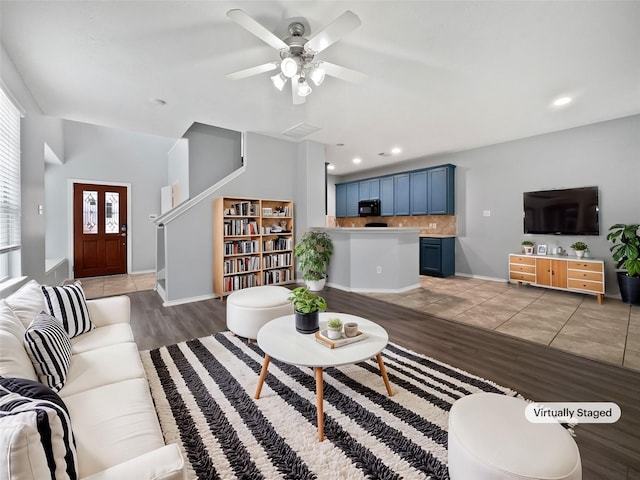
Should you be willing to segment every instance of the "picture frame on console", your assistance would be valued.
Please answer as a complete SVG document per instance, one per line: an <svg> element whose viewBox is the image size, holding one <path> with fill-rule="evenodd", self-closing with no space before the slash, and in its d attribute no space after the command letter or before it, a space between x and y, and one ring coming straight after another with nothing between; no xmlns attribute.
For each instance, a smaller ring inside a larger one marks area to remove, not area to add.
<svg viewBox="0 0 640 480"><path fill-rule="evenodd" d="M547 255L547 245L542 244L538 244L536 247L536 254L539 255Z"/></svg>

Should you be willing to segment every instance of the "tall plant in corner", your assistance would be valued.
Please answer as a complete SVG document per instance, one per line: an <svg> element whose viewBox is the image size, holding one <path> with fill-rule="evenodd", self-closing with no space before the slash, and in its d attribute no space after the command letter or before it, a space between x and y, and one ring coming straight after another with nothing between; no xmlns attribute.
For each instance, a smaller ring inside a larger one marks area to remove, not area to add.
<svg viewBox="0 0 640 480"><path fill-rule="evenodd" d="M620 271L617 273L618 281L623 302L632 305L640 305L640 238L638 234L639 224L617 224L610 227L607 237L613 244L610 248L613 258L616 262L616 269L623 267L626 271Z"/></svg>
<svg viewBox="0 0 640 480"><path fill-rule="evenodd" d="M307 283L309 290L314 291L322 290L326 277L326 271L333 252L333 244L331 239L326 232L314 231L307 231L299 240L294 249L294 253L299 262L299 267L303 274L303 278Z"/></svg>

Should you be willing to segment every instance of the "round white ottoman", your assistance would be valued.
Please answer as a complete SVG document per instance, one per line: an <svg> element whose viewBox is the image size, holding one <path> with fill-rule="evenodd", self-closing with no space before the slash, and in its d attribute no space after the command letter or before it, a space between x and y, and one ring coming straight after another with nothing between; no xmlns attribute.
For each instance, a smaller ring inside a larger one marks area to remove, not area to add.
<svg viewBox="0 0 640 480"><path fill-rule="evenodd" d="M527 404L524 400L495 393L478 393L458 399L451 408L449 416L448 445L448 466L451 480L506 480L511 479L524 480L528 479L545 480L581 480L582 474L580 455L576 443L568 432L559 424L530 423L524 415Z"/></svg>
<svg viewBox="0 0 640 480"><path fill-rule="evenodd" d="M236 291L230 294L227 298L226 319L228 328L232 333L250 340L255 339L260 328L270 320L293 313L293 305L287 299L291 294L290 290L281 286L259 286Z"/></svg>

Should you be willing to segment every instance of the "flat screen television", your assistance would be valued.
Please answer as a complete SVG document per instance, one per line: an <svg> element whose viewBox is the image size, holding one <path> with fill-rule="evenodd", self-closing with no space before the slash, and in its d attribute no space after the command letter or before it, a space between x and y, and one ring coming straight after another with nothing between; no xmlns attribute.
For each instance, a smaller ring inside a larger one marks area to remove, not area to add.
<svg viewBox="0 0 640 480"><path fill-rule="evenodd" d="M598 187L585 187L579 188L527 192L523 193L524 219L524 234L532 234L579 235L599 235L599 220Z"/></svg>

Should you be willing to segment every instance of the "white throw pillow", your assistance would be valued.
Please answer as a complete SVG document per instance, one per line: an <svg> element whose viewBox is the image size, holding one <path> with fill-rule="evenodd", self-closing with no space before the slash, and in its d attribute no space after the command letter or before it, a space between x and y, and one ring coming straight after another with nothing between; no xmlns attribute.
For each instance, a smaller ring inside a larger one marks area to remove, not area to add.
<svg viewBox="0 0 640 480"><path fill-rule="evenodd" d="M44 297L39 283L34 280L30 280L18 290L6 298L6 303L10 306L14 313L21 321L25 329L28 327L36 316L45 309Z"/></svg>
<svg viewBox="0 0 640 480"><path fill-rule="evenodd" d="M94 325L91 321L84 293L80 283L77 282L73 284L56 287L42 286L42 290L45 300L46 311L57 319L63 326L70 338L90 331L94 329Z"/></svg>
<svg viewBox="0 0 640 480"><path fill-rule="evenodd" d="M0 378L0 457L3 461L1 478L6 478L5 474L13 480L40 480L44 479L67 480L76 480L78 469L76 448L67 408L57 395L42 384L19 378Z"/></svg>
<svg viewBox="0 0 640 480"><path fill-rule="evenodd" d="M23 342L25 329L21 322L14 314L12 310L6 303L4 299L0 299L0 376L5 377L19 377L33 380L37 379L32 363L25 349Z"/></svg>
<svg viewBox="0 0 640 480"><path fill-rule="evenodd" d="M58 321L49 314L42 312L34 320L25 333L24 340L25 347L40 381L57 392L63 387L66 380L72 354L70 338Z"/></svg>

